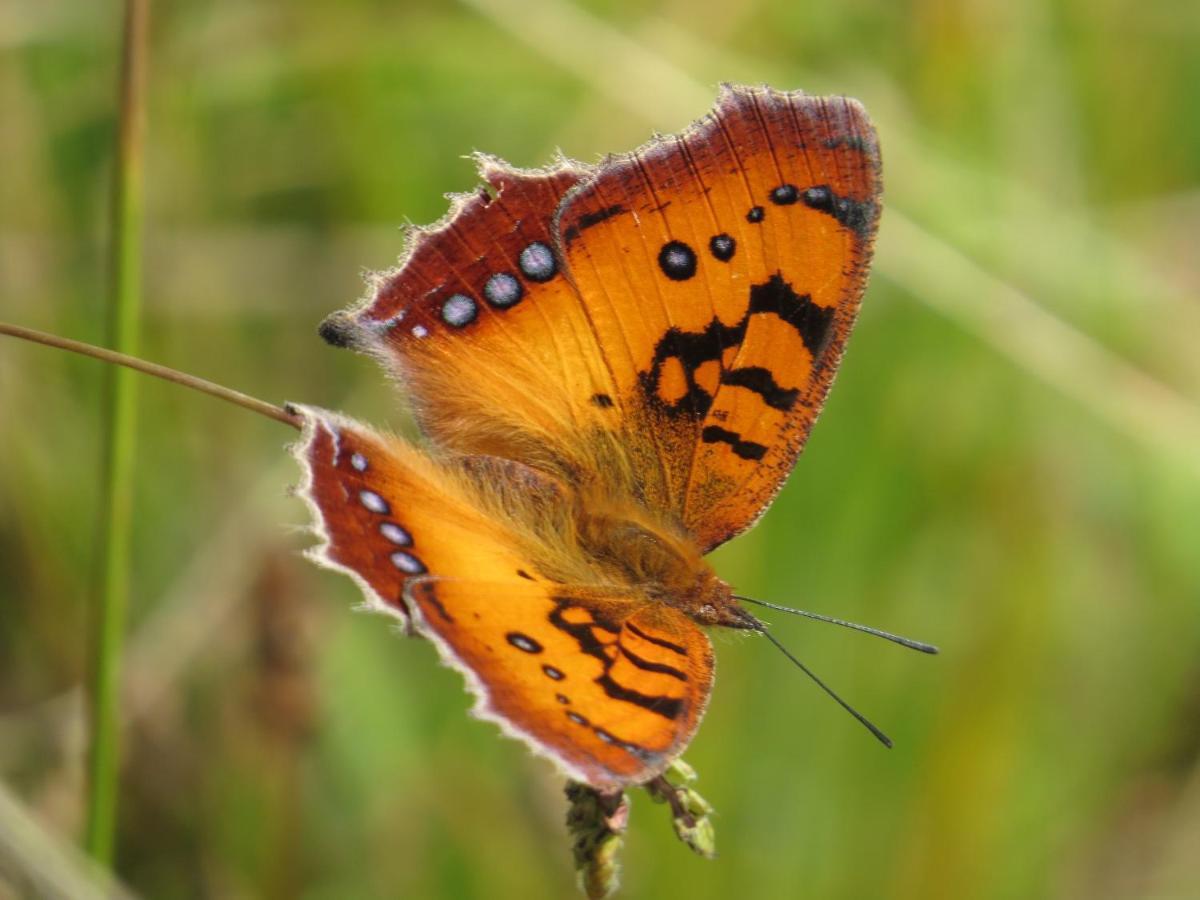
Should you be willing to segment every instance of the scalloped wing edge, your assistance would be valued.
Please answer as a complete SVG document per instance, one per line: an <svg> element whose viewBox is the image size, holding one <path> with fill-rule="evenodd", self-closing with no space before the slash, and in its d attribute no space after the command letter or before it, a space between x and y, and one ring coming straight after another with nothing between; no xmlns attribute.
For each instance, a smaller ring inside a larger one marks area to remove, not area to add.
<svg viewBox="0 0 1200 900"><path fill-rule="evenodd" d="M288 450L301 469L301 479L291 492L303 501L310 515L308 531L319 539L319 543L302 551L304 557L320 567L348 575L363 594L363 602L354 608L359 611L383 615L396 620L407 637L413 634L412 618L392 604L387 603L357 571L334 560L329 553L332 542L324 516L312 493L314 474L307 457L317 436L317 429L323 426L329 430L336 443L340 438L339 428L352 428L374 433L368 426L334 412L301 404L287 403L285 409L300 416L303 422L300 439L288 446Z"/></svg>
<svg viewBox="0 0 1200 900"><path fill-rule="evenodd" d="M301 437L287 448L301 469L302 477L292 492L306 504L311 520L308 530L319 539L319 543L303 551L303 555L319 567L348 575L363 594L363 602L353 608L358 611L383 615L398 621L405 636L425 637L435 648L441 665L459 673L463 678L466 692L473 702L470 713L473 718L496 725L505 737L522 743L535 755L551 762L559 774L571 780L588 784L600 790L617 791L653 778L665 771L673 757L664 752L662 764L647 768L644 779L636 782L600 778L572 764L535 736L521 728L493 708L490 691L476 673L460 659L451 646L426 624L419 607L409 594L417 585L449 581L444 577L428 576L409 579L405 584L403 595L408 609L408 615L386 602L359 573L331 558L329 552L332 542L323 514L312 493L313 473L308 457L319 427L326 427L337 442L340 428L355 428L374 434L372 429L350 418L331 411L296 403L288 403L285 408L303 418Z"/></svg>
<svg viewBox="0 0 1200 900"><path fill-rule="evenodd" d="M575 160L556 150L551 162L547 166L526 168L511 165L497 156L479 150L465 157L475 162L477 175L481 180L472 191L447 193L443 195L449 202L448 211L437 220L427 225L408 223L402 229L403 245L394 265L386 269L366 271L364 275L365 293L345 308L326 319L352 325L353 349L385 362L382 338L394 324L404 318L406 310L402 310L390 319L379 321L370 320L365 314L377 299L381 290L393 279L401 275L411 260L428 241L444 233L477 203L489 204L504 193L496 184L507 175L515 179L545 178L564 173L575 173L583 181L593 177L597 167Z"/></svg>
<svg viewBox="0 0 1200 900"><path fill-rule="evenodd" d="M449 581L444 578L426 576L409 580L405 585L404 596L411 612L415 632L432 643L443 666L459 673L463 678L466 691L473 701L469 712L472 718L496 725L504 737L523 743L535 756L549 761L558 773L570 780L584 783L601 790L620 790L632 785L617 780L599 781L592 775L566 760L552 748L527 731L521 728L491 706L491 695L485 683L454 651L452 647L426 623L418 603L410 597L411 592L420 585ZM655 777L656 773L647 775L647 779Z"/></svg>

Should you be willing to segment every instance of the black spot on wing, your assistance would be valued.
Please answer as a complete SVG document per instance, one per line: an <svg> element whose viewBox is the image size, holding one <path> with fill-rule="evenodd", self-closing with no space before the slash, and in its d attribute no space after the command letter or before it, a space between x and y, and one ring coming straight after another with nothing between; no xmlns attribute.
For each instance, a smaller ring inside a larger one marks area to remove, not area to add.
<svg viewBox="0 0 1200 900"><path fill-rule="evenodd" d="M725 233L721 233L712 237L709 243L709 249L714 258L723 262L727 262L731 260L735 254L736 250L736 242L733 237Z"/></svg>
<svg viewBox="0 0 1200 900"><path fill-rule="evenodd" d="M643 640L662 648L669 650L679 655L686 657L687 653L686 648L680 645L661 638L650 635L643 631L631 622L627 622L624 627L632 633Z"/></svg>
<svg viewBox="0 0 1200 900"><path fill-rule="evenodd" d="M867 145L862 136L856 134L852 135L845 135L832 138L827 138L821 141L822 146L826 149L833 150L844 148L858 152L862 152L867 149Z"/></svg>
<svg viewBox="0 0 1200 900"><path fill-rule="evenodd" d="M544 649L541 644L529 636L519 632L510 632L505 635L508 643L524 652L532 654L540 654Z"/></svg>
<svg viewBox="0 0 1200 900"><path fill-rule="evenodd" d="M685 243L675 239L664 244L658 256L658 261L661 271L670 279L676 281L686 281L695 275L697 268L697 258L694 250Z"/></svg>
<svg viewBox="0 0 1200 900"><path fill-rule="evenodd" d="M684 672L674 667L644 659L623 646L619 646L619 650L626 659L636 667L642 670L666 675L685 682L689 679Z"/></svg>
<svg viewBox="0 0 1200 900"><path fill-rule="evenodd" d="M861 201L837 194L827 185L819 185L805 189L801 198L808 207L832 216L838 223L853 231L860 237L866 237L870 232L876 216L876 204L871 201Z"/></svg>
<svg viewBox="0 0 1200 900"><path fill-rule="evenodd" d="M799 390L782 388L776 382L770 370L757 366L752 366L727 370L721 374L721 384L744 387L758 394L768 406L786 412L793 407L799 395Z"/></svg>
<svg viewBox="0 0 1200 900"><path fill-rule="evenodd" d="M626 687L616 681L606 672L595 680L608 697L640 707L647 711L671 720L678 719L683 712L685 705L683 699L658 695L648 695Z"/></svg>
<svg viewBox="0 0 1200 900"><path fill-rule="evenodd" d="M834 310L814 304L809 295L799 295L777 272L767 282L751 286L749 314L773 313L793 327L799 334L806 347L815 359L825 346L832 322Z"/></svg>
<svg viewBox="0 0 1200 900"><path fill-rule="evenodd" d="M564 230L564 240L568 245L579 237L582 232L612 217L628 211L622 205L612 205L611 206L581 215L569 226Z"/></svg>
<svg viewBox="0 0 1200 900"><path fill-rule="evenodd" d="M522 274L530 280L539 283L545 283L554 277L558 270L558 262L551 247L542 241L534 241L525 247L520 253L518 259L518 266Z"/></svg>
<svg viewBox="0 0 1200 900"><path fill-rule="evenodd" d="M713 425L704 428L701 435L703 441L707 443L725 443L729 445L733 453L741 458L754 461L761 460L766 454L768 447L755 442L742 440L741 434Z"/></svg>
<svg viewBox="0 0 1200 900"><path fill-rule="evenodd" d="M795 185L789 184L783 184L771 190L770 197L771 202L777 205L790 205L795 203L799 198L799 192Z"/></svg>

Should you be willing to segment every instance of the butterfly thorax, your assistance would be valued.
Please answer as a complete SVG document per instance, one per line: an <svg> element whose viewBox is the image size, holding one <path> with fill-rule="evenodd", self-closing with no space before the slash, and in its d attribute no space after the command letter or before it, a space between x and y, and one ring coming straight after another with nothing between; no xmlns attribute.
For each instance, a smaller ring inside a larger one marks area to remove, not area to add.
<svg viewBox="0 0 1200 900"><path fill-rule="evenodd" d="M615 503L598 513L596 503L583 507L577 519L580 547L608 577L631 585L646 598L677 608L702 625L755 629L759 623L733 600L731 589L704 560L694 542L662 523L655 522L647 512L633 503Z"/></svg>
<svg viewBox="0 0 1200 900"><path fill-rule="evenodd" d="M680 610L701 625L757 629L759 623L735 602L731 590L704 560L699 547L683 527L647 508L610 480L598 479L580 484L511 459L482 455L459 457L454 468L463 477L474 502L498 521L508 522L509 534L525 536L525 551L543 576L559 583L602 586L626 597L662 603Z"/></svg>

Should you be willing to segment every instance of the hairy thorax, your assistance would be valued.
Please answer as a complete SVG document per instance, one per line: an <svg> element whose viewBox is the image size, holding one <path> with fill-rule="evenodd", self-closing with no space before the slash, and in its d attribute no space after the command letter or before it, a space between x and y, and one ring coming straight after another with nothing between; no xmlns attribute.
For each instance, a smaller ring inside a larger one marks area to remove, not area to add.
<svg viewBox="0 0 1200 900"><path fill-rule="evenodd" d="M694 542L663 524L653 521L637 504L613 504L597 513L594 506L580 512L576 521L581 550L611 578L630 585L651 599L677 608L701 624L754 629L758 624L733 599L731 590L702 558Z"/></svg>
<svg viewBox="0 0 1200 900"><path fill-rule="evenodd" d="M757 629L759 623L736 603L729 588L705 562L694 540L680 527L654 513L626 493L621 486L598 481L581 485L513 460L479 455L462 457L457 462L457 473L466 479L477 503L511 524L513 532L528 539L528 551L551 580L581 585L602 583L622 594L641 597L677 608L702 625Z"/></svg>

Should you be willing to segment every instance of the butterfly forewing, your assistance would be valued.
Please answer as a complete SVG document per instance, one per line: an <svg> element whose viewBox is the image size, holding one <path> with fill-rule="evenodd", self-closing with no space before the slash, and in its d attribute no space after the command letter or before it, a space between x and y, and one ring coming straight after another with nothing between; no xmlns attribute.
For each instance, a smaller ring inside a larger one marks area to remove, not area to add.
<svg viewBox="0 0 1200 900"><path fill-rule="evenodd" d="M591 170L565 160L546 170L518 171L488 156L476 159L488 189L455 197L452 212L436 226L410 229L408 252L398 269L375 277L372 293L360 308L333 316L321 327L325 338L380 355L402 379L424 432L439 443L460 452L507 456L563 469L591 464L578 456L579 437L603 419L603 408L588 400L616 393L586 315L554 249L551 218L563 195Z"/></svg>
<svg viewBox="0 0 1200 900"><path fill-rule="evenodd" d="M657 463L643 466L648 497L676 511L703 549L709 549L752 524L785 480L823 402L861 297L878 211L878 158L871 128L857 103L758 90L729 90L713 114L681 137L662 139L627 157L614 159L569 194L557 218L567 264L617 376L624 406L634 411L633 450Z"/></svg>

